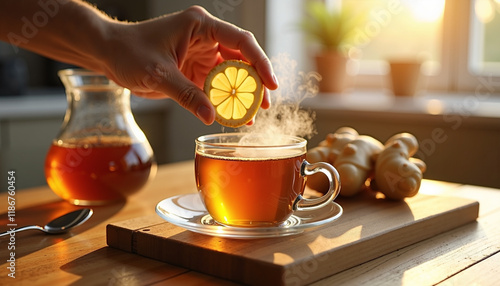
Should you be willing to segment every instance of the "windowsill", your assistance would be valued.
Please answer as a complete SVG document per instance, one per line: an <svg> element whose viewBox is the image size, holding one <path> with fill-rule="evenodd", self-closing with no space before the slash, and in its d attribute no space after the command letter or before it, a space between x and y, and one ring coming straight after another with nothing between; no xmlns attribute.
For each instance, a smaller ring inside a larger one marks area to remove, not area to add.
<svg viewBox="0 0 500 286"><path fill-rule="evenodd" d="M449 94L445 93L429 93L416 95L411 97L399 96L395 96L382 90L357 90L353 92L344 94L319 94L315 97L306 100L302 103L302 107L309 108L317 112L326 113L330 116L345 117L355 116L369 118L389 118L392 120L404 119L419 120L439 120L442 122L447 120L451 121L453 117L467 118L467 123L474 124L480 123L489 125L493 124L496 128L500 128L500 97L493 95L476 95L472 93Z"/></svg>

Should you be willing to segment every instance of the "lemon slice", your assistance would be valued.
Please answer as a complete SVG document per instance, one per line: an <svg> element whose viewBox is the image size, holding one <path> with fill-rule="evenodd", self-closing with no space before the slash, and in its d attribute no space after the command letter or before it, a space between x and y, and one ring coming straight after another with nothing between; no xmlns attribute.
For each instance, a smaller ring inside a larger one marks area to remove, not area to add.
<svg viewBox="0 0 500 286"><path fill-rule="evenodd" d="M263 100L263 85L255 69L249 64L243 61L235 60L227 60L218 65L211 70L207 76L204 86L204 90L216 110L216 116L215 120L221 125L234 128L242 126L248 123L256 114Z"/></svg>

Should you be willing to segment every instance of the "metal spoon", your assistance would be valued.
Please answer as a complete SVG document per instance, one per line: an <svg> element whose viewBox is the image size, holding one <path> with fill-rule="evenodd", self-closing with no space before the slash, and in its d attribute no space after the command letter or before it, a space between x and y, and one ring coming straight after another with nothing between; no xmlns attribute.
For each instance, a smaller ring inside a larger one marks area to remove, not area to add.
<svg viewBox="0 0 500 286"><path fill-rule="evenodd" d="M36 225L20 227L10 231L0 233L0 237L8 235L12 233L18 232L26 230L39 230L49 234L56 234L65 232L72 228L77 226L85 222L91 217L93 213L92 209L86 208L74 211L61 216L51 221L43 227Z"/></svg>

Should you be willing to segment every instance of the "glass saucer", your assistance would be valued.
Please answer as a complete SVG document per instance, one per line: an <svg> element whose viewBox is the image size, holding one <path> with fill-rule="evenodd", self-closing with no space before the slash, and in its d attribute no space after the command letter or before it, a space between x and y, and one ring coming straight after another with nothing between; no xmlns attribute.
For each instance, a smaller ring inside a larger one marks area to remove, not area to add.
<svg viewBox="0 0 500 286"><path fill-rule="evenodd" d="M212 236L241 239L250 239L276 237L294 235L316 228L336 220L341 216L343 211L342 207L333 201L325 207L310 211L297 211L285 222L281 226L265 227L234 227L221 225L214 221L207 211L198 193L192 193L175 196L165 199L158 203L156 207L157 214L168 222L194 232Z"/></svg>

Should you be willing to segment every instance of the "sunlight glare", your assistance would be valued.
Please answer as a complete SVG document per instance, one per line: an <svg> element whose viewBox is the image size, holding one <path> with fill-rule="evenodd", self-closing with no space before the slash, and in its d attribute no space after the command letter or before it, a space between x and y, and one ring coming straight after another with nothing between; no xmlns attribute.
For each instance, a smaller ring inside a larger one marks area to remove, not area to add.
<svg viewBox="0 0 500 286"><path fill-rule="evenodd" d="M433 22L437 21L442 18L443 13L445 4L445 0L421 0L419 1L406 1L406 5L411 9L413 15L417 21L426 22Z"/></svg>
<svg viewBox="0 0 500 286"><path fill-rule="evenodd" d="M429 114L436 115L442 114L444 110L444 106L443 102L437 99L432 99L427 102L427 111Z"/></svg>
<svg viewBox="0 0 500 286"><path fill-rule="evenodd" d="M275 264L282 265L290 264L294 262L294 259L288 254L277 252L275 253L273 253L273 261Z"/></svg>
<svg viewBox="0 0 500 286"><path fill-rule="evenodd" d="M478 19L483 23L487 23L493 20L494 16L495 18L494 8L492 4L493 3L488 0L476 0L474 8L475 8L475 13Z"/></svg>

